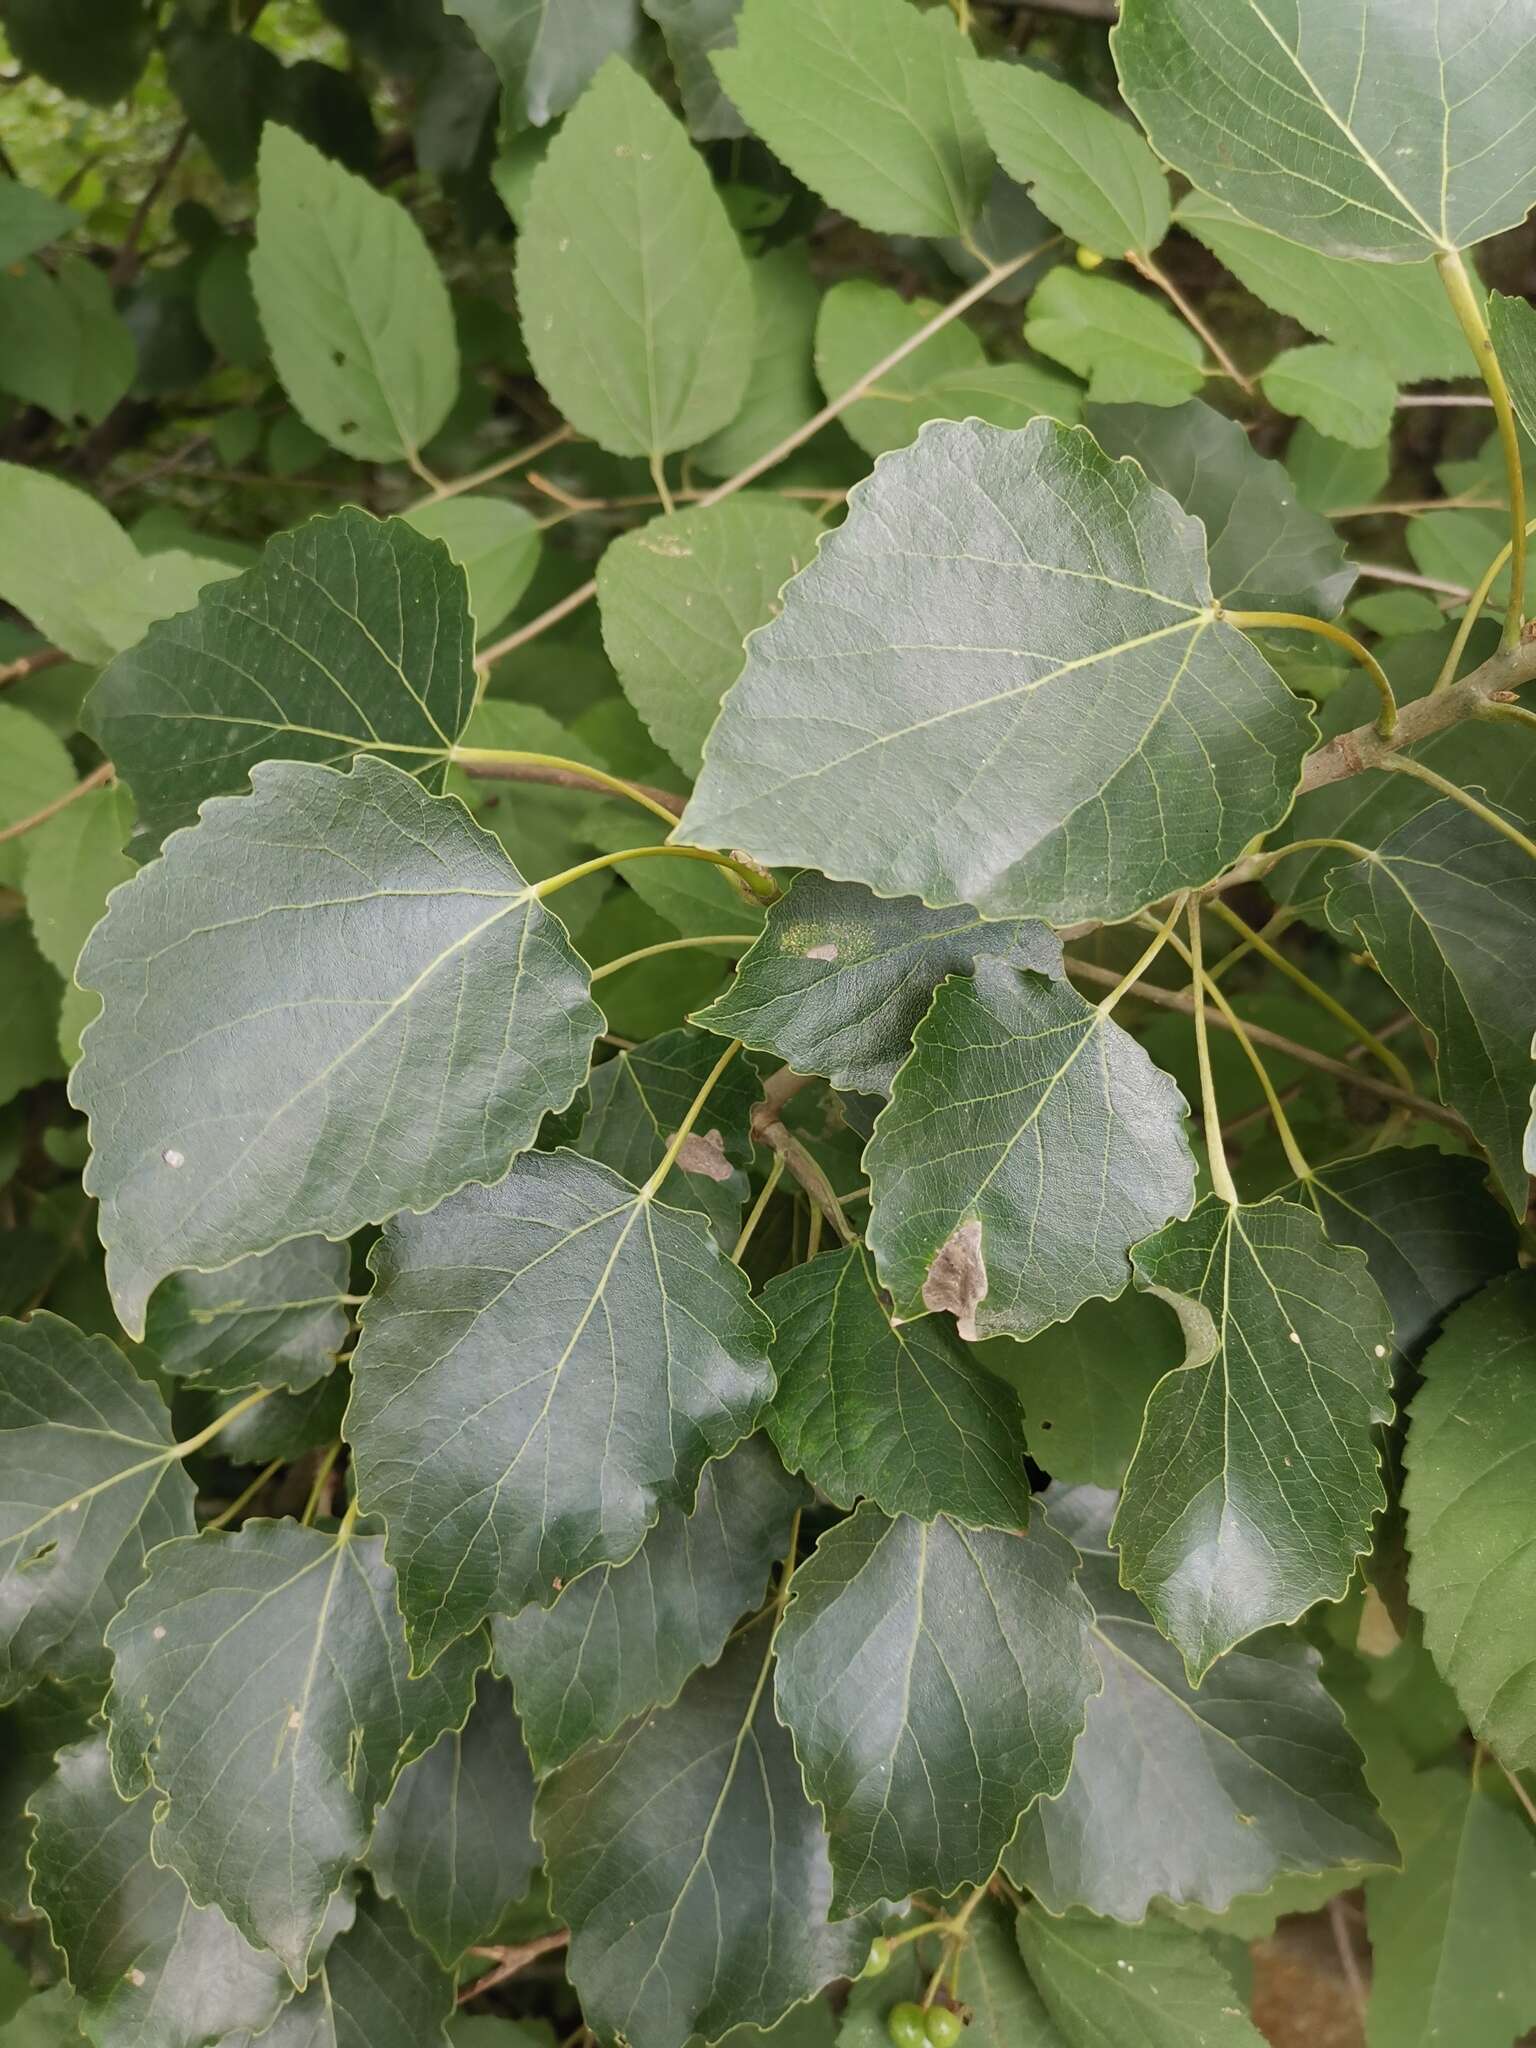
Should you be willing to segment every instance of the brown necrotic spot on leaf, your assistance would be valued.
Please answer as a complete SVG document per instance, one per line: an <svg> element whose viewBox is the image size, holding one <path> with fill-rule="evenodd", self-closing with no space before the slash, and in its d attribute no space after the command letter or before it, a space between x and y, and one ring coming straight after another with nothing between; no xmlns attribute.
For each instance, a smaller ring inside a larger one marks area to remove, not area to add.
<svg viewBox="0 0 1536 2048"><path fill-rule="evenodd" d="M713 1181L724 1182L730 1179L733 1170L725 1155L723 1137L717 1129L702 1133L693 1133L686 1138L679 1152L677 1163L685 1172L700 1175Z"/></svg>
<svg viewBox="0 0 1536 2048"><path fill-rule="evenodd" d="M953 1312L960 1336L970 1342L978 1337L973 1314L988 1291L987 1273L981 1250L982 1227L980 1221L973 1219L960 1224L932 1260L921 1291L924 1304L929 1310Z"/></svg>

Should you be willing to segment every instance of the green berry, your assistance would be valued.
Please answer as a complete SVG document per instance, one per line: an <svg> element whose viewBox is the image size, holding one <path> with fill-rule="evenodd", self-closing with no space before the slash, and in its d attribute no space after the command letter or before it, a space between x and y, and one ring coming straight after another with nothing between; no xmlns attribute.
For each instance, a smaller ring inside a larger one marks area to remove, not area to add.
<svg viewBox="0 0 1536 2048"><path fill-rule="evenodd" d="M1085 246L1079 246L1075 253L1075 260L1078 267L1085 271L1093 271L1101 267L1105 260L1102 254Z"/></svg>
<svg viewBox="0 0 1536 2048"><path fill-rule="evenodd" d="M923 2008L909 2001L897 2004L887 2016L887 2033L894 2048L929 2048Z"/></svg>
<svg viewBox="0 0 1536 2048"><path fill-rule="evenodd" d="M928 2048L955 2048L962 2036L963 2022L960 2014L951 2008L934 2005L926 2014L925 2034Z"/></svg>
<svg viewBox="0 0 1536 2048"><path fill-rule="evenodd" d="M881 1936L872 1941L862 1975L868 1977L881 1975L889 1968L893 1958L893 1950L889 1941Z"/></svg>

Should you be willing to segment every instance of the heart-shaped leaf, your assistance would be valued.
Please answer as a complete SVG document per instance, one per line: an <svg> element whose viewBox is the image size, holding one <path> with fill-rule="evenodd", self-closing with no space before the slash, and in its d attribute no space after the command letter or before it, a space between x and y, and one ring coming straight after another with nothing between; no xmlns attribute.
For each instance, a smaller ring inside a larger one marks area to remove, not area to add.
<svg viewBox="0 0 1536 2048"><path fill-rule="evenodd" d="M753 637L744 673L728 696L678 835L696 844L745 848L769 865L800 865L936 905L967 903L991 917L1119 918L1177 887L1203 882L1286 812L1312 732L1311 718L1249 643L1214 613L1201 529L1131 463L1110 463L1085 431L1040 420L1011 433L976 423L933 423L854 492L848 519L788 589L780 616Z"/></svg>

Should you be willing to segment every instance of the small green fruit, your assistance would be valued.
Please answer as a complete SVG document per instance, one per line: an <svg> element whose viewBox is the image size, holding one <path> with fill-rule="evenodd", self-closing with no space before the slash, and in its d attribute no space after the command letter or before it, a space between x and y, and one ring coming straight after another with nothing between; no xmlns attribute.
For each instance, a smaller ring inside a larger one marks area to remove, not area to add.
<svg viewBox="0 0 1536 2048"><path fill-rule="evenodd" d="M909 2001L896 2004L887 2017L887 2033L894 2048L929 2048L923 2008Z"/></svg>
<svg viewBox="0 0 1536 2048"><path fill-rule="evenodd" d="M963 2033L963 2022L960 2014L951 2008L934 2005L926 2014L925 2032L928 2048L955 2048Z"/></svg>
<svg viewBox="0 0 1536 2048"><path fill-rule="evenodd" d="M893 1950L889 1941L881 1936L872 1941L862 1975L866 1977L878 1976L888 1970L893 1959Z"/></svg>
<svg viewBox="0 0 1536 2048"><path fill-rule="evenodd" d="M1075 262L1080 269L1091 272L1101 267L1105 259L1102 254L1087 247L1079 245L1075 252Z"/></svg>

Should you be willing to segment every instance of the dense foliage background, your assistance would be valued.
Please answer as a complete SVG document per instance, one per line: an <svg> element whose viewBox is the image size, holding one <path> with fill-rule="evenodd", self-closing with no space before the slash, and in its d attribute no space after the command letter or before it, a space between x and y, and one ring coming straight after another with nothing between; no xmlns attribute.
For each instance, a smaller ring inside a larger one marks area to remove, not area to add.
<svg viewBox="0 0 1536 2048"><path fill-rule="evenodd" d="M1126 0L954 0L0 0L0 2043L5 2048L581 2048L876 2048L1238 2048L1250 2042L1506 2048L1536 2023L1536 1294L1528 1265L1536 919L1536 650L1524 622L1527 471L1536 421L1536 4L1505 0Z"/></svg>

